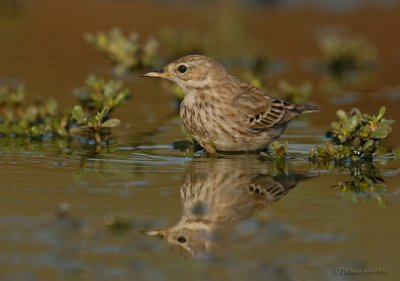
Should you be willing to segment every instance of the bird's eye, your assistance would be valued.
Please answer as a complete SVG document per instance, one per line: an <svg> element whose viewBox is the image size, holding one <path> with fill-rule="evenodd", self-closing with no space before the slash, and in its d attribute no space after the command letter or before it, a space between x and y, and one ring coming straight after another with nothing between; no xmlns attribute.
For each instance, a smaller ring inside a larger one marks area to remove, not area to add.
<svg viewBox="0 0 400 281"><path fill-rule="evenodd" d="M185 73L187 71L187 67L184 65L179 65L178 67L178 71L181 73Z"/></svg>
<svg viewBox="0 0 400 281"><path fill-rule="evenodd" d="M177 239L178 242L184 244L182 243L186 243L186 241L187 241L185 237L181 236L180 235Z"/></svg>

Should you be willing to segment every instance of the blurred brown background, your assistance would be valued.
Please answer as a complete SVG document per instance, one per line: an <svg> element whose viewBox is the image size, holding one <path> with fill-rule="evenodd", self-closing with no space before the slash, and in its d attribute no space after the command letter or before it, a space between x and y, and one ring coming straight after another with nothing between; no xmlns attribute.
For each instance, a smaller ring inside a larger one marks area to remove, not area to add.
<svg viewBox="0 0 400 281"><path fill-rule="evenodd" d="M90 73L111 77L110 62L95 51L83 40L84 34L119 27L126 32L137 31L143 39L153 36L158 37L162 28L169 27L176 30L193 31L215 39L220 53L229 52L247 57L256 44L259 53L265 53L281 61L283 67L269 76L268 88L273 88L282 77L294 84L311 80L316 86L311 99L326 109L318 123L326 127L333 120L337 106L347 109L353 106L372 113L377 112L379 105L387 106L387 117L399 119L398 107L400 99L400 37L397 28L400 24L400 4L396 1L200 1L62 0L58 1L46 0L0 0L0 83L24 83L30 98L54 96L65 105L73 104L71 90L81 85ZM324 94L319 86L322 82L321 75L306 66L309 59L319 59L318 39L327 34L336 34L363 38L377 48L379 63L375 78L365 83L343 87L345 91L356 92L356 98L353 104L332 104L332 98ZM135 125L135 120L144 118L143 108L153 108L155 119L163 117L169 109L162 105L171 98L163 93L148 95L147 91L160 91L157 82L138 78L141 73L134 73L124 79L133 93L137 111L133 116L131 110L125 111L134 104L125 107L120 113L126 122ZM396 123L394 133L389 142L393 146L397 144L394 139L400 126ZM140 126L136 130L146 130Z"/></svg>

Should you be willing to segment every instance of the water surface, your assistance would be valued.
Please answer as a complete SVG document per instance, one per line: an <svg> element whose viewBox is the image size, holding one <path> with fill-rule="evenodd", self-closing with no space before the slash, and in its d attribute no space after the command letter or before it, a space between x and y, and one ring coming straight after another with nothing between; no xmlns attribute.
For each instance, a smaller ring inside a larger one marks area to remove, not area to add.
<svg viewBox="0 0 400 281"><path fill-rule="evenodd" d="M133 91L133 98L114 115L122 120L122 127L113 132L114 144L98 152L78 143L67 144L56 141L37 144L16 139L0 141L0 280L7 280L358 280L398 280L398 231L400 169L399 160L377 161L373 163L388 189L381 194L387 208L380 208L375 198L353 197L351 193L340 192L336 185L354 179L349 170L312 168L306 159L309 148L322 142L338 107L348 109L357 105L362 111L377 112L380 105L386 105L388 118L400 120L399 103L400 54L398 50L398 36L393 28L399 24L400 7L397 3L390 6L370 4L340 11L303 6L297 7L243 6L239 10L248 33L286 65L283 72L273 73L269 79L271 88L282 78L298 83L310 79L316 86L312 100L325 109L321 112L300 118L291 124L281 140L289 140L290 151L298 156L285 165L261 158L256 154L207 157L201 153L193 155L184 150L174 149L173 142L184 138L173 98L154 80L145 80L135 74L125 78L125 83ZM213 22L209 13L222 8L200 4L184 6L168 3L137 3L133 1L0 1L0 7L7 7L0 12L0 83L25 82L29 99L52 96L65 105L73 105L72 89L82 84L88 73L110 76L109 63L84 43L82 34L116 26L140 32L144 37L156 33L159 27L166 25L178 27L184 25L203 31ZM330 95L322 92L324 77L319 73L307 70L307 61L318 56L316 36L329 28L342 28L345 32L365 37L378 48L380 64L374 80L362 84L346 86ZM378 268L386 272L369 274L340 274L347 269L364 269ZM395 124L386 146L399 147L399 124ZM144 235L143 230L157 235L163 232L164 238ZM182 236L187 240L185 247L177 239Z"/></svg>

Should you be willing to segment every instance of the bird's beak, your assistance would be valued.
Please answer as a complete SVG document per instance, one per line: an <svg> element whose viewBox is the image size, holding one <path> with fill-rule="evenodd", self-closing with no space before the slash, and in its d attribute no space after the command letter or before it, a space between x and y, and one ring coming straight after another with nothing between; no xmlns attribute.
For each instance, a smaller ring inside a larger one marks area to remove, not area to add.
<svg viewBox="0 0 400 281"><path fill-rule="evenodd" d="M143 74L142 77L159 77L163 78L165 74L166 73L158 72L150 72Z"/></svg>
<svg viewBox="0 0 400 281"><path fill-rule="evenodd" d="M162 238L165 236L165 231L161 230L152 230L150 231L141 231L141 233L146 235L159 237Z"/></svg>

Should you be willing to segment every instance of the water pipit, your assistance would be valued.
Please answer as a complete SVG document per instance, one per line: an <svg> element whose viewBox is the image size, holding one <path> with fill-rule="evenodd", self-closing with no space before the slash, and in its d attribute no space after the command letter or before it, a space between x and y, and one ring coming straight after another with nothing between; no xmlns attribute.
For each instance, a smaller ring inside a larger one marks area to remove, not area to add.
<svg viewBox="0 0 400 281"><path fill-rule="evenodd" d="M180 115L184 126L197 142L209 153L214 153L218 151L255 151L264 149L284 132L289 122L297 116L309 112L318 111L317 107L309 105L298 105L275 98L269 97L267 93L230 75L222 65L208 57L200 55L188 55L172 62L165 66L158 72L151 72L144 74L144 76L165 78L176 83L183 89L185 96L180 107Z"/></svg>

